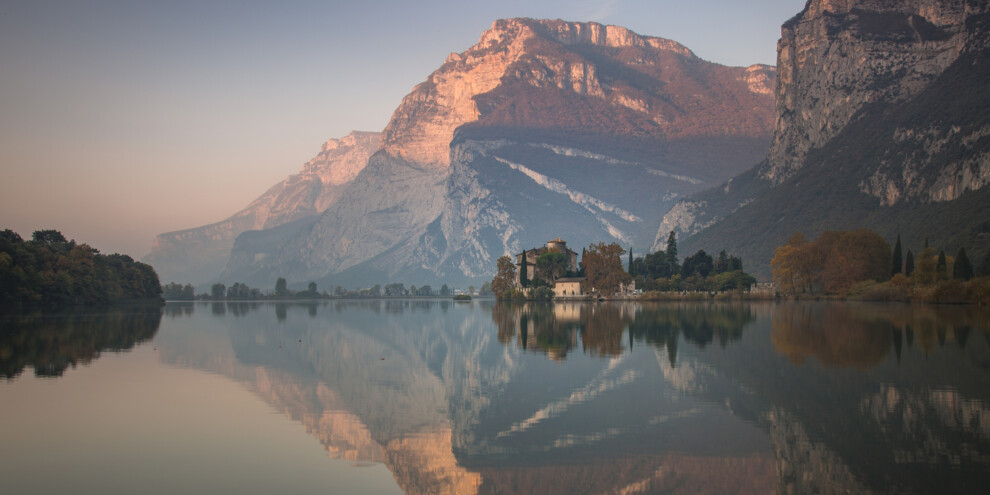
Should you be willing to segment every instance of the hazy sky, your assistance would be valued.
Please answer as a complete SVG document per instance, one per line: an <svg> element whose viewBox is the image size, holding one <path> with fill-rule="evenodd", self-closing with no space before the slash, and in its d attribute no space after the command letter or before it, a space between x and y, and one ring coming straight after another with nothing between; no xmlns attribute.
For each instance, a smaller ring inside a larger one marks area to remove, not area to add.
<svg viewBox="0 0 990 495"><path fill-rule="evenodd" d="M774 64L780 24L803 9L805 0L681 0L544 1L532 0L454 1L170 1L0 0L0 228L11 228L28 238L35 229L52 228L106 252L122 252L138 258L148 253L154 234L221 221L293 172L317 153L323 141L356 130L381 131L403 96L441 64L448 54L470 48L495 19L510 17L554 18L622 25L638 33L678 40L704 59L728 65Z"/></svg>

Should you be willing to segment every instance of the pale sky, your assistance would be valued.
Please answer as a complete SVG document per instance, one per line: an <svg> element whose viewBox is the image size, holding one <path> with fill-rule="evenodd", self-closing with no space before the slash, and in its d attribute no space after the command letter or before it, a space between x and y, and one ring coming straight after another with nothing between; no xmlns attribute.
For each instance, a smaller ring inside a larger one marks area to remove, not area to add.
<svg viewBox="0 0 990 495"><path fill-rule="evenodd" d="M121 252L139 258L148 253L155 234L213 223L229 216L313 158L326 139L344 136L352 130L381 131L404 95L442 64L448 54L470 48L495 19L513 17L554 18L622 25L640 34L668 38L684 44L701 58L726 65L775 64L780 25L802 9L806 0L695 0L691 1L643 0L345 1L171 1L0 0L0 229L11 228L26 238L35 230L52 228L106 252Z"/></svg>

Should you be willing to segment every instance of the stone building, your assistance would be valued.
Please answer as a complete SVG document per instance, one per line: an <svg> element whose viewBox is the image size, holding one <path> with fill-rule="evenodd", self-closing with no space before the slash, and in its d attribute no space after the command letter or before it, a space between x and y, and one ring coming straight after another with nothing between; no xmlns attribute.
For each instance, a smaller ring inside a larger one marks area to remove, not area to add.
<svg viewBox="0 0 990 495"><path fill-rule="evenodd" d="M565 270L571 272L576 272L578 269L578 253L568 248L565 241L559 238L547 242L545 246L526 250L521 253L516 255L515 263L517 270L516 284L519 285L522 271L522 260L525 255L527 270L527 279L530 280L537 276L544 278L539 272L535 265L538 257L550 251L556 251L564 254L567 262Z"/></svg>

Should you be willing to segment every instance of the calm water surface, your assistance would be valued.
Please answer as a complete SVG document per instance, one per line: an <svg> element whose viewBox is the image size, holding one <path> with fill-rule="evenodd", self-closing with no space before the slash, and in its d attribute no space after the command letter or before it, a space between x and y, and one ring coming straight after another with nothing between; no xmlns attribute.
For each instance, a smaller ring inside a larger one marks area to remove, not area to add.
<svg viewBox="0 0 990 495"><path fill-rule="evenodd" d="M482 301L371 301L310 304L168 304L165 308L116 310L61 315L5 314L0 317L0 477L4 493L461 493L982 493L990 483L990 317L974 308L830 304L575 304L501 306Z"/></svg>

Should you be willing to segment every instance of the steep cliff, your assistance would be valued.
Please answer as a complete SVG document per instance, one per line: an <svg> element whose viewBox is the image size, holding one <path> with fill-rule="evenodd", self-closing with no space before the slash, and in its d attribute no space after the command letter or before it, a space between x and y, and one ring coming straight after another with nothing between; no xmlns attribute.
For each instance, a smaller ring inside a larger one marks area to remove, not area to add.
<svg viewBox="0 0 990 495"><path fill-rule="evenodd" d="M729 248L745 256L754 271L768 278L771 252L796 230L812 236L823 230L869 227L892 239L900 232L906 244L917 251L926 237L948 251L964 246L981 254L988 247L988 195L984 187L990 180L990 123L985 110L990 107L990 59L987 3L970 1L810 1L803 12L783 26L779 50L776 128L767 161L723 186L684 200L667 213L656 239L673 230L689 236L685 248L714 250Z"/></svg>
<svg viewBox="0 0 990 495"><path fill-rule="evenodd" d="M620 26L513 18L496 21L473 48L451 56L403 100L382 134L382 148L336 202L317 221L280 232L246 232L235 245L223 278L267 284L279 275L291 280L319 279L322 285L368 285L398 280L432 283L469 283L491 277L497 257L562 235L575 245L610 239L625 244L650 243L666 208L679 197L710 187L755 164L765 155L771 134L774 67L731 68L703 61L677 42L638 35Z"/></svg>
<svg viewBox="0 0 990 495"><path fill-rule="evenodd" d="M235 238L245 231L268 229L321 213L338 199L346 185L350 183L366 165L369 157L379 148L379 133L353 132L341 139L331 139L324 143L319 154L304 165L300 172L275 185L242 210L220 222L195 228L161 234L156 237L151 252L142 260L154 266L163 282L170 281L198 284L213 281L219 276L227 262Z"/></svg>

